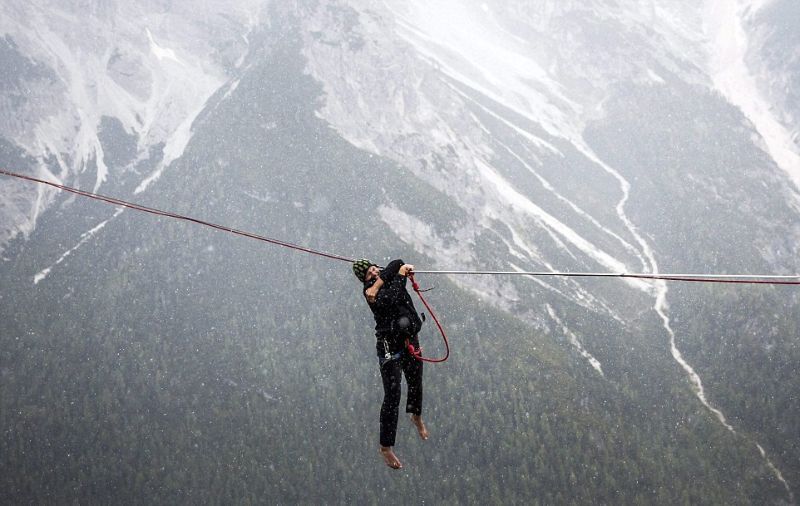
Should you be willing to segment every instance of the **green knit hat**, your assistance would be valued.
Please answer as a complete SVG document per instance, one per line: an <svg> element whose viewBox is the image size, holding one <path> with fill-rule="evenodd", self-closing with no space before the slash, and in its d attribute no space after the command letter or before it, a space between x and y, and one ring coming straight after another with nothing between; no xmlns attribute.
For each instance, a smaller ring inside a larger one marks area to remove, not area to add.
<svg viewBox="0 0 800 506"><path fill-rule="evenodd" d="M352 268L355 275L362 283L365 281L366 274L370 266L376 265L366 259L362 258L352 263Z"/></svg>

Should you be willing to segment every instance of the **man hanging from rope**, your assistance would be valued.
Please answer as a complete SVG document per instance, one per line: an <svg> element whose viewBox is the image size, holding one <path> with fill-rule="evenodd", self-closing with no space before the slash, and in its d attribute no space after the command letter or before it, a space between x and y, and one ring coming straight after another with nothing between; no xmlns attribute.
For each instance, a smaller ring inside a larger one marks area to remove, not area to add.
<svg viewBox="0 0 800 506"><path fill-rule="evenodd" d="M411 414L411 420L423 440L428 439L428 432L421 416L423 387L422 386L423 362L413 357L407 348L407 341L419 352L418 332L423 324L406 289L407 276L413 272L413 266L399 259L391 261L383 270L368 260L362 259L353 263L353 270L356 276L363 284L363 293L375 318L376 347L384 391L384 397L380 414L380 452L389 468L398 469L403 466L393 451L396 433L401 392L401 375L405 375L408 387L406 412Z"/></svg>

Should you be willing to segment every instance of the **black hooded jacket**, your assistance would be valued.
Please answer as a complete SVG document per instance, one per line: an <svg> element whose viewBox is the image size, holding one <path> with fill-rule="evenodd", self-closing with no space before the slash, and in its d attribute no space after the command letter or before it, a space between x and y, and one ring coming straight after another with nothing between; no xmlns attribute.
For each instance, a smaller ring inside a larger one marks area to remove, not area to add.
<svg viewBox="0 0 800 506"><path fill-rule="evenodd" d="M413 340L422 327L422 321L414 306L412 299L406 288L407 277L399 275L399 269L404 263L400 258L392 261L380 272L380 276L384 283L377 294L375 302L368 304L373 313L376 323L375 330L378 341L376 347L379 356L383 356L385 352L383 343L385 339L391 354L403 350L405 339L409 338ZM364 284L364 296L366 291L375 281ZM406 327L402 329L403 317L407 317Z"/></svg>

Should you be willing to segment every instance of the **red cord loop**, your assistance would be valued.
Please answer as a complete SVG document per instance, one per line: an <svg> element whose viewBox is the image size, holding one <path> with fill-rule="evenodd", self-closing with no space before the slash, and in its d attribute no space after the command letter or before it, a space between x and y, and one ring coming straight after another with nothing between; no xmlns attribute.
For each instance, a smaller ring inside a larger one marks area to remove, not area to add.
<svg viewBox="0 0 800 506"><path fill-rule="evenodd" d="M420 291L419 285L416 281L413 273L409 273L408 276L411 281L413 288L437 326L441 335L445 346L446 352L444 357L435 359L427 358L422 356L422 349L415 350L412 344L408 342L407 346L411 355L420 361L434 363L440 363L445 361L448 359L450 352L448 340L443 328L434 312L428 303L422 295Z"/></svg>

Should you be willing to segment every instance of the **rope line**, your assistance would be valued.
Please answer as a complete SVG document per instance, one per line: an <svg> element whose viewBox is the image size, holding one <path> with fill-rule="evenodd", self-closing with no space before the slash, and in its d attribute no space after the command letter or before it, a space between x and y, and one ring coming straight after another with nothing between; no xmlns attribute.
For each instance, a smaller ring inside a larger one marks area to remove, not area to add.
<svg viewBox="0 0 800 506"><path fill-rule="evenodd" d="M55 183L33 177L10 172L0 168L1 174L51 186L69 192L108 203L160 216L168 217L186 221L213 228L219 230L288 248L328 258L353 263L354 259L322 251L276 239L263 236L191 217L157 209L86 191Z"/></svg>
<svg viewBox="0 0 800 506"><path fill-rule="evenodd" d="M540 271L484 271L476 270L472 271L466 270L415 270L417 274L448 275L515 275L539 277L573 277L628 278L654 280L663 280L693 282L719 283L758 284L787 285L800 285L800 276L796 275L718 274L690 274L628 273L624 272L616 273Z"/></svg>
<svg viewBox="0 0 800 506"><path fill-rule="evenodd" d="M444 343L446 351L445 355L441 358L430 358L422 356L422 350L421 346L417 351L407 340L407 348L410 354L422 362L439 363L446 361L449 357L450 353L450 349L448 339L442 325L432 308L422 294L426 290L421 290L414 276L413 271L408 275L412 285L412 287L433 319L439 331Z"/></svg>
<svg viewBox="0 0 800 506"><path fill-rule="evenodd" d="M687 282L788 285L800 285L800 275L757 275L735 274L670 274L648 273L615 273L539 271L436 270L416 270L416 274L475 275L519 275L541 277L553 276L562 277L633 278L637 279L679 281ZM144 212L194 223L237 235L331 259L352 263L356 259L272 238L183 215L144 206L119 199L90 192L33 177L11 172L0 168L0 174L45 185L103 202Z"/></svg>

